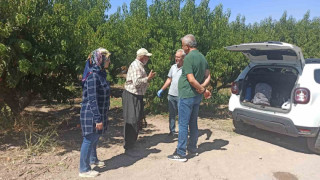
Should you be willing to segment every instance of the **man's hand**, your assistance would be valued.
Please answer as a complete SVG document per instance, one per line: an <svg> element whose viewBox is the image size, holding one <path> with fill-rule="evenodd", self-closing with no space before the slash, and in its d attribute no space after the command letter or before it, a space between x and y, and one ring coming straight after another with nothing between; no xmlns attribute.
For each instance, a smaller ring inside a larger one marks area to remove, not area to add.
<svg viewBox="0 0 320 180"><path fill-rule="evenodd" d="M160 98L163 91L161 88L157 93L157 96Z"/></svg>
<svg viewBox="0 0 320 180"><path fill-rule="evenodd" d="M98 130L102 130L103 128L103 123L102 122L100 123L96 123L96 129Z"/></svg>
<svg viewBox="0 0 320 180"><path fill-rule="evenodd" d="M148 76L148 81L150 81L156 74L157 73L152 71L154 70L151 70Z"/></svg>
<svg viewBox="0 0 320 180"><path fill-rule="evenodd" d="M196 89L196 90L199 94L203 94L204 93L206 89L205 88L201 86L201 88L200 89Z"/></svg>
<svg viewBox="0 0 320 180"><path fill-rule="evenodd" d="M211 92L210 91L206 89L204 93L204 95L205 99L209 99L211 96Z"/></svg>

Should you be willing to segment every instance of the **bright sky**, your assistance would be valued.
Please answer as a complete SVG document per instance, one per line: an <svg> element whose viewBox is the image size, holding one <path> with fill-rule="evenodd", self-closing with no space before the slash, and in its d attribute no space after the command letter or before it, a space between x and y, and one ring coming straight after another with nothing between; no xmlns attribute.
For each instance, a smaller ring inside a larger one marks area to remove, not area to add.
<svg viewBox="0 0 320 180"><path fill-rule="evenodd" d="M236 16L240 14L240 15L245 16L246 20L246 24L257 22L259 23L262 20L271 16L275 20L279 20L282 15L286 10L288 17L293 16L297 20L301 20L306 12L310 9L310 19L313 19L315 17L320 17L320 0L210 0L209 6L212 11L216 5L221 3L225 12L229 8L231 11L231 15L230 19L231 21L235 20ZM106 14L111 14L115 12L120 5L121 7L123 3L126 3L129 8L130 0L110 0L111 5L111 9ZM152 0L147 0L148 5L152 4ZM202 0L196 0L197 6Z"/></svg>

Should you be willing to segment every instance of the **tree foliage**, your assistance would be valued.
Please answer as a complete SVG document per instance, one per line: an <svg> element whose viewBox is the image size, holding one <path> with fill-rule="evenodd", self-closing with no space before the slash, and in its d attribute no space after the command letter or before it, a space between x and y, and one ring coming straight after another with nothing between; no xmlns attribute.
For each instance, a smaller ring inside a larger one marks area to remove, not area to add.
<svg viewBox="0 0 320 180"><path fill-rule="evenodd" d="M0 85L0 97L2 106L6 103L11 109L13 113L17 114L25 107L36 94L40 94L45 98L49 100L55 99L62 101L72 95L66 87L77 80L77 75L82 68L86 56L92 48L97 45L95 38L97 30L101 24L105 23L105 10L110 7L109 2L104 0L90 1L74 0L70 1L20 0L16 1L6 0L2 0L0 3L0 73L1 80Z"/></svg>
<svg viewBox="0 0 320 180"><path fill-rule="evenodd" d="M3 108L5 103L16 113L20 112L34 95L39 94L49 100L55 99L62 101L72 95L66 86L77 82L83 68L85 60L89 52L98 47L104 47L112 52L111 58L112 64L109 70L110 80L115 83L119 80L117 76L120 72L122 66L127 66L135 59L136 51L143 46L154 54L147 66L147 71L154 70L158 75L151 83L146 96L148 105L152 111L157 111L159 104L164 104L165 99L159 99L155 95L166 79L170 67L174 62L175 51L181 47L180 38L187 34L194 34L198 42L198 48L207 58L211 73L211 84L215 91L228 86L248 63L246 59L240 54L227 52L224 47L245 42L278 41L292 43L302 48L305 57L320 57L320 17L310 19L310 12L306 12L302 20L297 20L285 12L278 21L267 16L263 21L250 24L246 24L245 17L239 15L234 21L230 20L231 11L223 9L221 4L210 10L209 5L210 0L202 0L200 4L196 5L195 0L153 0L149 7L146 0L132 0L129 7L125 4L109 17L105 14L111 6L108 0L72 0L68 1L58 0L53 1L45 0L1 0L0 5L0 108Z"/></svg>

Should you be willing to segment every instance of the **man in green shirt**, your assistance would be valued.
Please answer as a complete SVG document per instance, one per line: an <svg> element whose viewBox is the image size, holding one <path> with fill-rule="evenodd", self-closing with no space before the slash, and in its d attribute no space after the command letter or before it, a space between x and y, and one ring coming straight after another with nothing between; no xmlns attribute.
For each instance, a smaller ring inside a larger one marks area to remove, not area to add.
<svg viewBox="0 0 320 180"><path fill-rule="evenodd" d="M205 98L211 98L211 93L205 87L209 84L210 80L210 72L208 68L208 64L205 58L196 48L197 44L195 37L191 34L188 34L181 39L182 43L182 48L187 55L184 60L184 64L182 70L182 74L178 82L179 102L178 113L179 111L179 132L177 149L173 155L169 155L168 158L171 160L183 161L187 161L186 154L187 149L188 151L188 155L197 155L198 127L197 121L200 103L202 99L202 94L204 94ZM188 127L190 130L190 135L188 147L187 148L188 136Z"/></svg>

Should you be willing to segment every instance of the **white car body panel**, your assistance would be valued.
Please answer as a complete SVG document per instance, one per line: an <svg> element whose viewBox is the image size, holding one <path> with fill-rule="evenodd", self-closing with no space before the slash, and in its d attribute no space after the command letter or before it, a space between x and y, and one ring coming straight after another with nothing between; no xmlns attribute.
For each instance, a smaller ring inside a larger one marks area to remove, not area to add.
<svg viewBox="0 0 320 180"><path fill-rule="evenodd" d="M242 109L260 113L279 116L291 119L295 126L308 127L320 127L320 114L319 110L320 106L320 84L315 81L314 74L314 69L320 69L320 64L309 64L305 65L305 61L300 48L296 46L286 43L279 44L261 43L246 43L248 44L243 44L231 46L226 47L227 50L233 51L237 51L241 52L249 58L251 62L247 67L243 70L235 81L239 81L239 79L244 79L248 72L251 68L257 65L270 65L274 66L281 65L287 65L295 67L299 71L298 78L296 83L296 87L306 88L310 90L310 99L309 103L305 104L296 104L292 103L290 111L283 113L284 112L267 111L246 106L242 105L240 101L240 95L232 94L229 100L229 110L233 111L236 109ZM285 49L289 49L294 51L298 55L295 57L283 57L283 61L274 61L266 60L265 56L254 57L247 54L246 51L251 50L282 50Z"/></svg>
<svg viewBox="0 0 320 180"><path fill-rule="evenodd" d="M241 52L253 63L256 64L262 64L264 65L269 64L290 65L295 67L301 72L304 66L305 62L303 55L300 48L296 46L287 43L283 43L271 44L267 42L264 42L260 43L248 43L230 46L226 47L226 49L230 51ZM283 56L283 60L278 60L268 59L266 55L257 56L253 56L247 51L258 51L260 50L264 51L285 50L290 50L294 52L296 56L289 56L285 55Z"/></svg>

